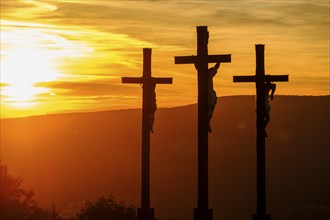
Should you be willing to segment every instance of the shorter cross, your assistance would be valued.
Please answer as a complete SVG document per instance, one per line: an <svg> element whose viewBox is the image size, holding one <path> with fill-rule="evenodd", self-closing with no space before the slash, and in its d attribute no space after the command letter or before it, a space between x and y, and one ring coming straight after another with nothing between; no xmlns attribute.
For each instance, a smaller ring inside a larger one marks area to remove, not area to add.
<svg viewBox="0 0 330 220"><path fill-rule="evenodd" d="M155 90L156 84L172 84L172 78L156 78L151 76L151 48L143 48L143 77L122 77L122 83L137 83L143 85L143 95L142 118L142 185L141 206L138 210L138 220L154 220L154 209L150 208L150 131L153 131L152 127L154 112L156 109L156 103Z"/></svg>
<svg viewBox="0 0 330 220"><path fill-rule="evenodd" d="M256 102L257 114L257 138L256 142L257 154L257 210L255 214L253 214L253 220L270 220L270 213L266 213L266 173L265 166L266 162L265 153L265 127L266 123L265 120L266 112L265 103L268 96L266 89L266 82L284 82L288 81L288 75L265 75L264 64L264 45L259 44L255 46L256 52L256 72L255 76L233 76L233 82L256 82L256 88L257 98Z"/></svg>
<svg viewBox="0 0 330 220"><path fill-rule="evenodd" d="M213 216L213 211L208 206L208 148L209 114L208 110L209 106L208 93L209 88L209 80L208 63L212 63L231 62L231 55L208 55L208 45L209 33L207 30L207 26L197 26L197 56L185 56L175 57L175 64L194 64L197 70L198 86L198 208L194 210L194 220L212 220Z"/></svg>

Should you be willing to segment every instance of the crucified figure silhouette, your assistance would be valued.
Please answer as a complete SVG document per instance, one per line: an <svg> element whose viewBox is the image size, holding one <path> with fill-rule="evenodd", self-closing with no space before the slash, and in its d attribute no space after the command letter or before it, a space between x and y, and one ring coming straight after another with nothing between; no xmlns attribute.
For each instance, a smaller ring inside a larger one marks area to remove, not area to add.
<svg viewBox="0 0 330 220"><path fill-rule="evenodd" d="M267 80L265 84L265 118L264 125L265 129L266 129L267 126L270 120L270 113L271 107L269 101L269 100L273 100L275 91L276 89L276 84L271 82L272 81ZM265 136L268 137L266 130L265 130Z"/></svg>
<svg viewBox="0 0 330 220"><path fill-rule="evenodd" d="M212 130L210 122L212 118L213 114L217 101L217 96L215 91L213 87L213 78L217 73L217 71L220 66L220 62L217 62L214 67L209 68L208 71L208 117L209 125L208 130L211 134Z"/></svg>
<svg viewBox="0 0 330 220"><path fill-rule="evenodd" d="M150 104L150 131L153 133L154 132L153 127L154 122L155 118L155 111L157 110L156 95L155 89L156 85L154 82L151 87L151 91Z"/></svg>

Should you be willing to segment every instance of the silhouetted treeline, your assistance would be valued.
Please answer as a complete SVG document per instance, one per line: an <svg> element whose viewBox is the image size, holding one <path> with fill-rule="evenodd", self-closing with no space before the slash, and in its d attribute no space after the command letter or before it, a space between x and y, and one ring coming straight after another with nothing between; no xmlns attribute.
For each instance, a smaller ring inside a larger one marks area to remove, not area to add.
<svg viewBox="0 0 330 220"><path fill-rule="evenodd" d="M65 220L55 208L55 205L52 210L41 208L33 198L35 193L34 190L26 190L21 187L23 179L22 177L16 177L9 174L7 166L0 164L0 220ZM95 201L86 201L85 205L81 209L75 216L68 219L69 220L136 220L136 208L132 205L127 205L122 202L116 202L113 196L109 196L107 197L101 197Z"/></svg>
<svg viewBox="0 0 330 220"><path fill-rule="evenodd" d="M23 179L22 177L16 177L9 174L7 166L0 164L0 219L3 220L63 220L56 212L49 210L44 209L39 206L33 198L34 194L35 194L34 190L24 190L21 186Z"/></svg>
<svg viewBox="0 0 330 220"><path fill-rule="evenodd" d="M88 200L77 215L76 219L79 220L135 220L136 216L135 209L133 205L126 205L122 202L117 202L115 201L113 196L108 196L110 197L101 197L94 202Z"/></svg>

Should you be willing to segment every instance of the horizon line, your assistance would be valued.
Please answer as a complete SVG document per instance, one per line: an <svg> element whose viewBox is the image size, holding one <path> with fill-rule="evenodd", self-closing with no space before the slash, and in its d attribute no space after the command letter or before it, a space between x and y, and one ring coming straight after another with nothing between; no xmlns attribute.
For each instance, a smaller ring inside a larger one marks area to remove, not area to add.
<svg viewBox="0 0 330 220"><path fill-rule="evenodd" d="M90 109L77 111L57 112L41 114L34 114L22 116L12 117L0 117L0 120L21 119L29 118L34 117L53 116L60 115L79 114L98 113L113 111L119 111L136 110L140 110L143 108L137 108L131 107L133 108L128 108L108 109ZM330 97L330 94L326 95L275 95L278 97ZM199 104L196 102L184 105L169 107L161 107L157 109L168 109L181 108L195 105ZM228 95L226 96L222 96L216 97L219 99L226 98L251 97L256 95Z"/></svg>

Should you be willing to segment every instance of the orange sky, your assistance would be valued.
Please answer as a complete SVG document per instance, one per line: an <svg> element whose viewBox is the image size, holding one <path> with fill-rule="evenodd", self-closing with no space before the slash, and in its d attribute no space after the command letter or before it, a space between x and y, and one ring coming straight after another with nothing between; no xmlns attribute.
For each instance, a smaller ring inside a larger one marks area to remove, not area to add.
<svg viewBox="0 0 330 220"><path fill-rule="evenodd" d="M169 107L195 103L197 99L197 77L193 65L174 65L174 56L183 56L196 54L196 26L205 25L209 27L210 36L209 47L209 54L232 54L232 63L222 64L214 82L218 96L255 94L254 84L232 84L232 75L254 75L255 67L254 44L266 44L265 58L266 72L270 74L290 74L290 83L278 83L277 94L292 95L329 95L329 4L327 0L268 1L258 0L212 1L110 1L86 0L1 0L1 117L14 117L39 114L141 107L141 87L137 85L122 85L120 76L142 76L142 47L153 48L152 65L153 76L162 77L173 77L174 85L157 85L157 98L159 107Z"/></svg>

